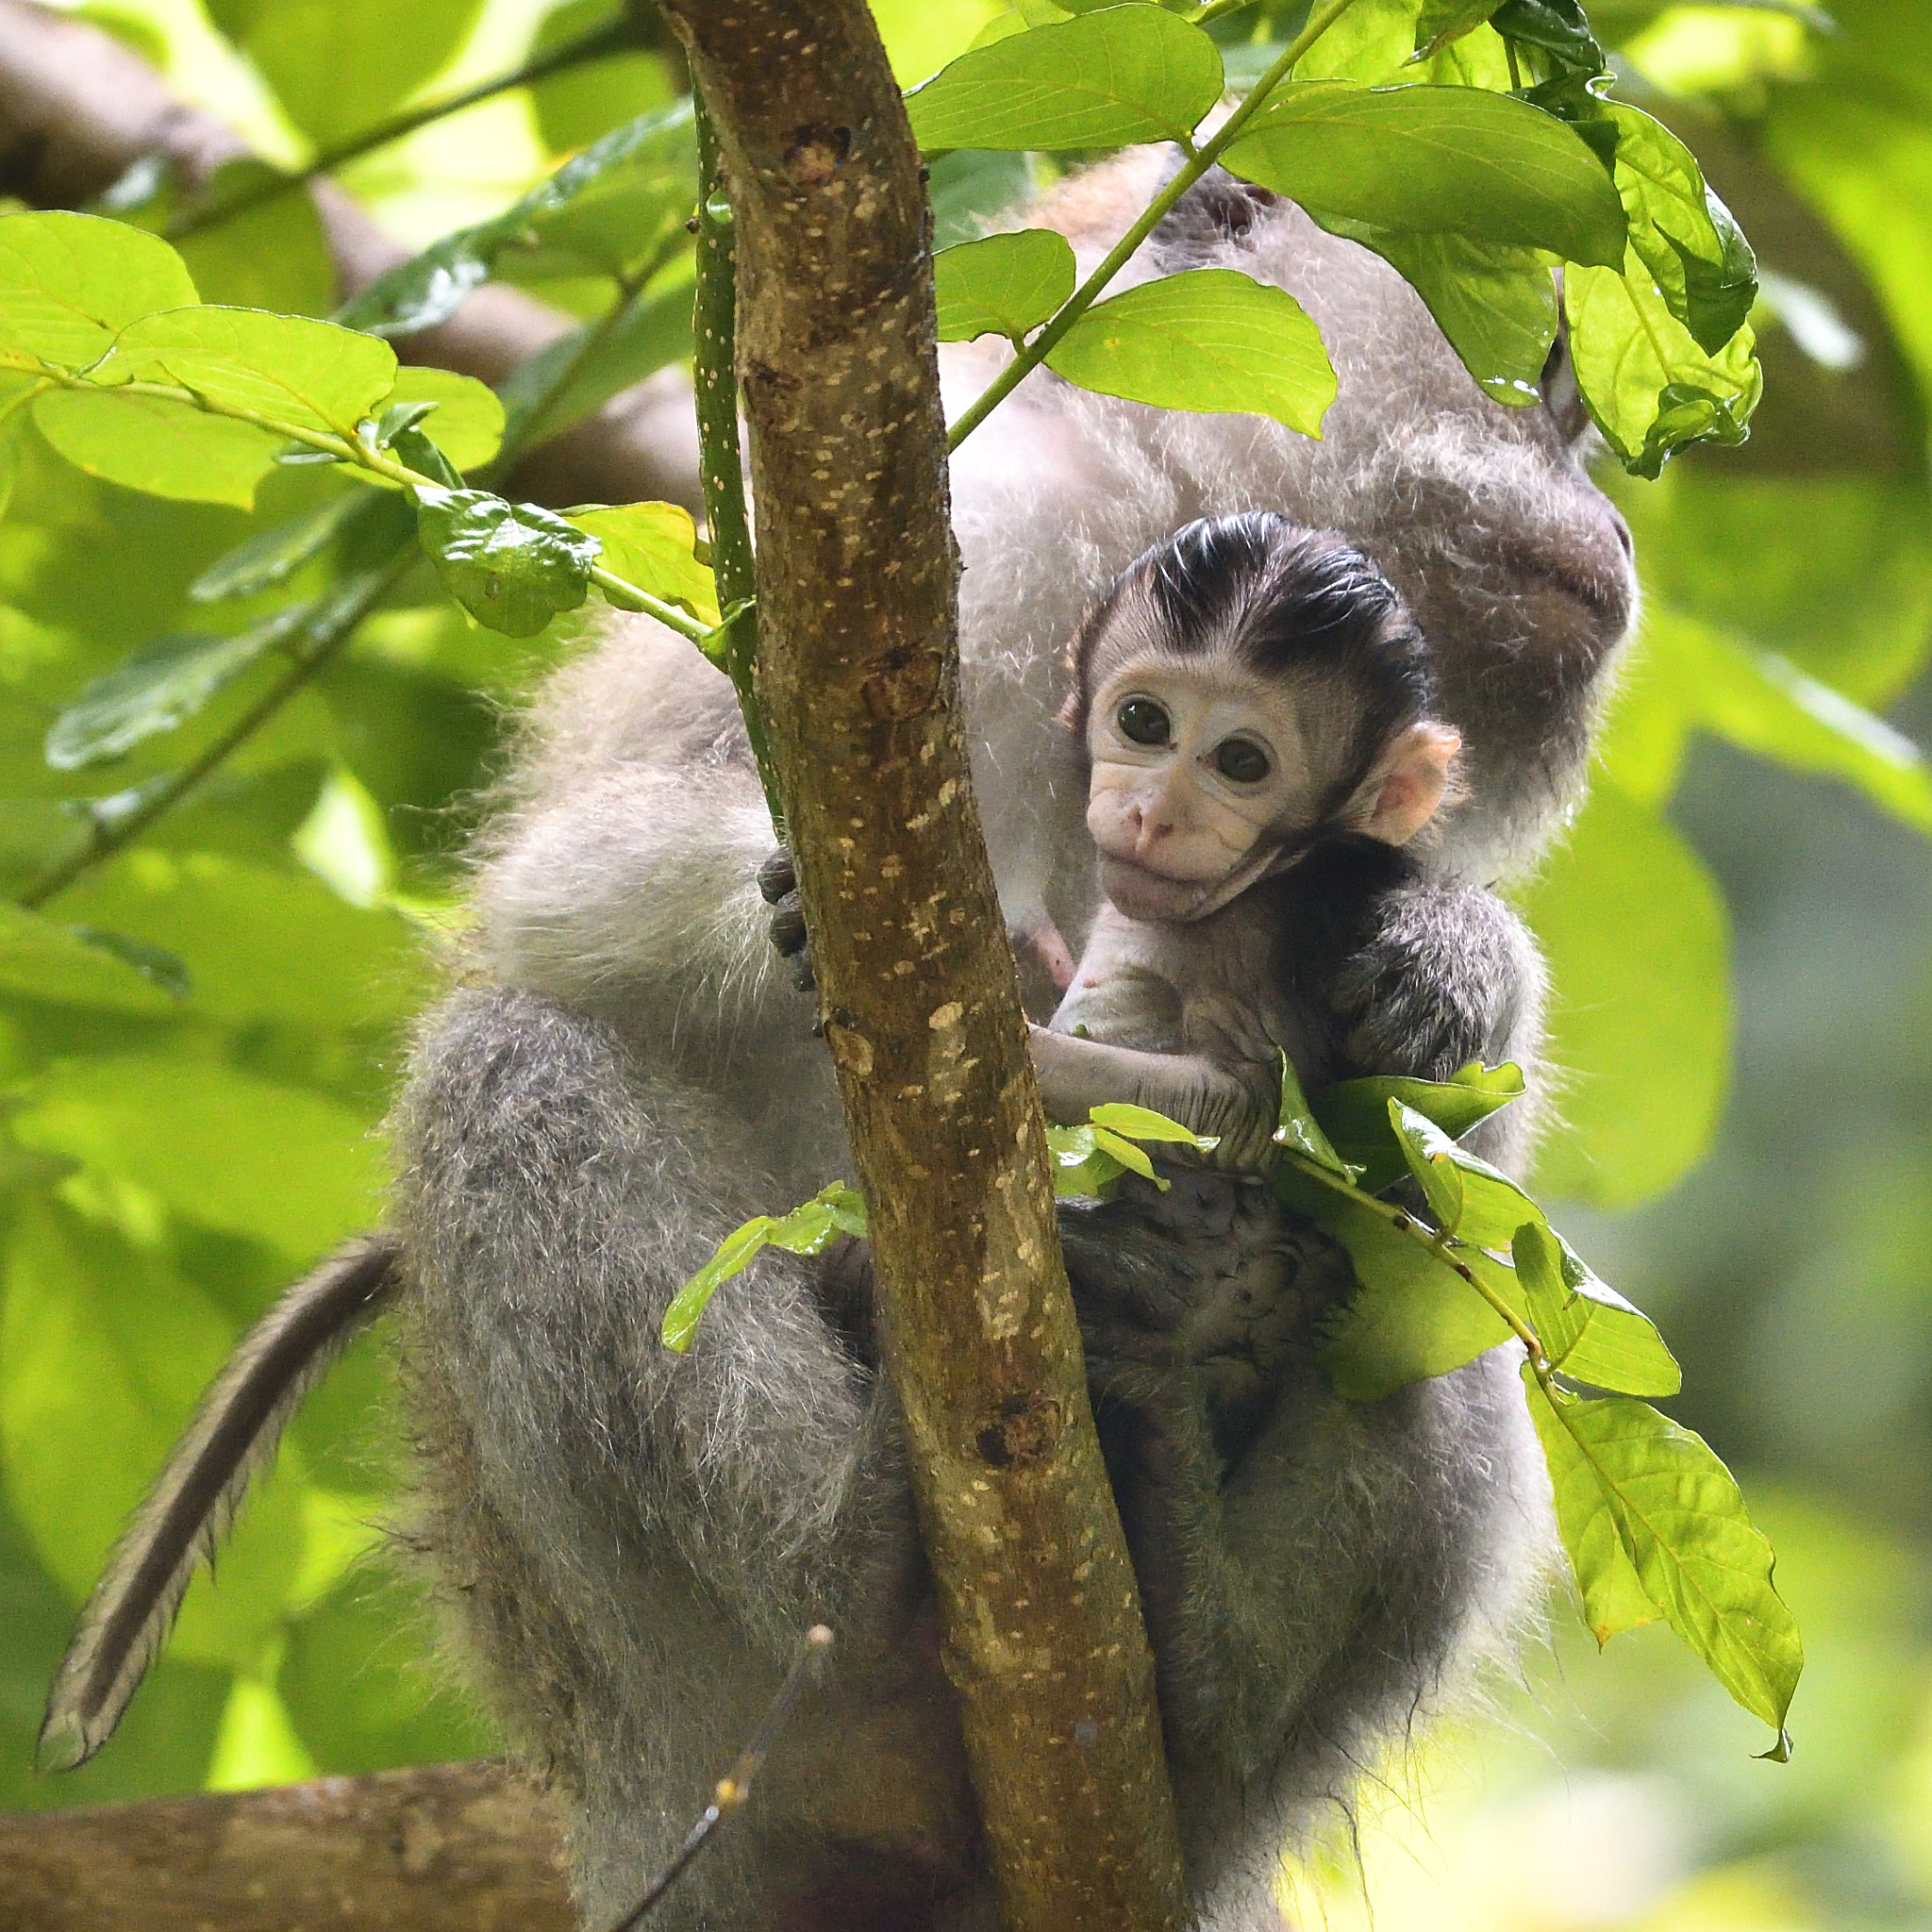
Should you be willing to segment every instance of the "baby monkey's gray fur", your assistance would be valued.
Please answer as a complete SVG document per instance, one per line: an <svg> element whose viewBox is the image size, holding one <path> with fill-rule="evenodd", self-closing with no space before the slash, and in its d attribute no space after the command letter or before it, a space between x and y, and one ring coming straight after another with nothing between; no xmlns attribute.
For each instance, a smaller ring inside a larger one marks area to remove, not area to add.
<svg viewBox="0 0 1932 1932"><path fill-rule="evenodd" d="M755 1724L808 1624L835 1626L841 1662L774 1752L754 1804L659 1914L667 1928L945 1932L991 1926L991 1906L892 1412L835 1284L779 1256L723 1289L689 1357L666 1355L657 1333L667 1300L731 1226L850 1172L831 1073L804 1001L771 955L756 877L771 835L728 687L680 641L637 626L554 677L531 717L505 807L482 845L472 971L420 1028L397 1114L404 1375L423 1460L418 1516L463 1656L515 1742L565 1795L574 1877L588 1924L614 1918L664 1858ZM988 840L1015 936L1085 940L1096 899L1080 757L1054 720L1066 693L1061 650L1086 604L1134 557L1195 516L1265 508L1349 534L1399 589L1436 650L1442 720L1460 733L1468 798L1382 938L1407 960L1441 962L1421 1005L1455 996L1473 951L1457 894L1530 862L1579 789L1590 724L1634 602L1625 536L1574 457L1575 425L1487 402L1394 273L1283 204L1210 175L1143 248L1128 277L1212 263L1291 288L1323 326L1341 384L1319 442L1255 418L1164 415L1033 375L955 458L952 492L961 550L963 690ZM1224 1932L1273 1925L1272 1860L1521 1624L1546 1546L1542 1477L1510 1363L1492 1359L1372 1406L1336 1399L1314 1368L1312 1322L1343 1285L1335 1257L1232 1180L1217 1177L1068 1220L1066 1243L1152 1625L1198 1924ZM1208 1441L1212 1358L1189 1312L1247 1269L1268 1274L1274 1312L1235 1442ZM1148 200L1167 159L1139 152L1068 184L1024 218L1060 229L1090 267ZM1350 962L1364 1014L1399 1058L1409 1022L1372 953ZM948 350L941 373L957 408L1008 353L984 343Z"/></svg>

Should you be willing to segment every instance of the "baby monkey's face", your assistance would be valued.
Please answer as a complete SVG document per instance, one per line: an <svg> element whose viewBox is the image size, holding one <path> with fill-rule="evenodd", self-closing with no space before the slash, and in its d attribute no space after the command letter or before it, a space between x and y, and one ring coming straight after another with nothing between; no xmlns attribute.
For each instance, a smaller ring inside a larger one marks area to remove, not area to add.
<svg viewBox="0 0 1932 1932"><path fill-rule="evenodd" d="M1265 677L1220 655L1183 658L1143 652L1104 673L1089 708L1087 736L1091 770L1087 824L1100 855L1101 885L1110 900L1130 918L1173 923L1194 921L1228 904L1256 880L1299 855L1313 837L1348 829L1400 845L1421 829L1442 798L1457 735L1428 722L1407 726L1373 762L1366 780L1338 803L1357 723L1339 683L1313 677Z"/></svg>

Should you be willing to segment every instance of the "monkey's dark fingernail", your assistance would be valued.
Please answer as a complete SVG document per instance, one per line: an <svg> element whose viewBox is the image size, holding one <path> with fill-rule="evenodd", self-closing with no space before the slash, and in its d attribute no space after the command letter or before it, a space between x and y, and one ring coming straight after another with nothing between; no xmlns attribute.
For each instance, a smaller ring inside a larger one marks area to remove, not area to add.
<svg viewBox="0 0 1932 1932"><path fill-rule="evenodd" d="M795 890L796 882L792 858L788 849L781 847L760 864L757 875L758 889L767 903L775 905Z"/></svg>
<svg viewBox="0 0 1932 1932"><path fill-rule="evenodd" d="M769 923L771 941L780 954L789 957L798 953L807 943L807 927L802 908L794 905L783 908L773 914Z"/></svg>

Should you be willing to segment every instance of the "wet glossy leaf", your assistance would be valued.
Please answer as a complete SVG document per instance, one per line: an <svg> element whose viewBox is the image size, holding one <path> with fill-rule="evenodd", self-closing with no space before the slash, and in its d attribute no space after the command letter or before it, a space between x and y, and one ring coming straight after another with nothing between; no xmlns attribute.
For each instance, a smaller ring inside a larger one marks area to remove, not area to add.
<svg viewBox="0 0 1932 1932"><path fill-rule="evenodd" d="M1455 1159L1456 1144L1427 1119L1407 1109L1400 1101L1391 1099L1388 1104L1391 1122L1400 1141L1411 1174L1421 1188L1430 1212L1440 1228L1448 1233L1457 1233L1464 1212L1462 1179Z"/></svg>
<svg viewBox="0 0 1932 1932"><path fill-rule="evenodd" d="M1757 294L1755 255L1726 208L1711 193L1690 151L1657 121L1624 103L1605 102L1602 108L1617 128L1616 180L1628 221L1631 247L1654 279L1670 308L1706 355L1718 356L1747 319Z"/></svg>
<svg viewBox="0 0 1932 1932"><path fill-rule="evenodd" d="M1050 230L1027 229L958 244L937 255L934 265L939 339L960 341L991 333L1017 341L1046 321L1074 290L1076 270L1073 248L1063 236Z"/></svg>
<svg viewBox="0 0 1932 1932"><path fill-rule="evenodd" d="M1210 269L1187 272L1137 287L1098 304L1079 319L1046 358L1048 367L1085 389L1170 408L1211 412L1249 412L1267 415L1304 434L1319 435L1322 419L1336 393L1336 377L1313 321L1284 290L1259 285L1234 270Z"/></svg>
<svg viewBox="0 0 1932 1932"><path fill-rule="evenodd" d="M144 739L177 728L270 652L299 635L314 606L306 604L287 608L258 625L232 635L190 634L158 640L89 685L59 715L46 736L45 756L49 765L63 771L117 759Z"/></svg>
<svg viewBox="0 0 1932 1932"><path fill-rule="evenodd" d="M1625 223L1622 204L1601 162L1569 126L1524 102L1479 89L1425 85L1375 90L1332 80L1292 83L1274 97L1222 158L1230 170L1319 211L1408 234L1452 234L1521 247L1547 249L1568 260L1611 265L1624 258Z"/></svg>
<svg viewBox="0 0 1932 1932"><path fill-rule="evenodd" d="M1741 327L1717 356L1707 355L1670 310L1662 293L1633 248L1626 274L1597 267L1572 267L1564 281L1573 366L1592 418L1628 470L1654 478L1676 451L1700 441L1740 443L1763 387L1750 327Z"/></svg>
<svg viewBox="0 0 1932 1932"><path fill-rule="evenodd" d="M1187 137L1218 99L1224 85L1221 57L1212 40L1199 28L1158 7L1125 4L980 46L960 57L906 97L915 137L927 154L959 148L1055 152Z"/></svg>
<svg viewBox="0 0 1932 1932"><path fill-rule="evenodd" d="M1606 1515L1646 1595L1740 1705L1779 1731L1778 1756L1790 1751L1782 1728L1804 1662L1797 1625L1772 1585L1773 1551L1753 1524L1729 1471L1699 1438L1640 1401L1610 1396L1600 1400L1531 1401L1557 1493L1559 1523L1574 1563L1580 1542L1595 1569L1605 1539L1594 1519ZM1632 1607L1626 1586L1599 1594L1596 1610L1627 1618Z"/></svg>
<svg viewBox="0 0 1932 1932"><path fill-rule="evenodd" d="M1105 1103L1090 1109L1090 1121L1095 1125L1136 1141L1190 1145L1205 1152L1217 1144L1217 1137L1198 1136L1179 1123L1153 1109L1131 1103Z"/></svg>
<svg viewBox="0 0 1932 1932"><path fill-rule="evenodd" d="M1355 1172L1333 1146L1302 1089L1300 1081L1286 1052L1279 1054L1281 1081L1274 1142L1291 1152L1307 1158L1345 1181L1354 1181Z"/></svg>
<svg viewBox="0 0 1932 1932"><path fill-rule="evenodd" d="M120 329L150 311L196 304L200 298L182 258L163 240L121 223L77 213L54 212L0 215L0 364L13 351L70 369L87 366L107 352Z"/></svg>
<svg viewBox="0 0 1932 1932"><path fill-rule="evenodd" d="M1357 1185L1370 1193L1380 1191L1407 1172L1407 1160L1391 1122L1390 1103L1395 1100L1432 1122L1453 1140L1459 1140L1483 1120L1523 1094L1525 1087L1520 1070L1508 1062L1491 1070L1474 1063L1444 1083L1400 1076L1375 1076L1340 1083L1319 1092L1309 1105L1341 1157L1361 1170Z"/></svg>
<svg viewBox="0 0 1932 1932"><path fill-rule="evenodd" d="M1424 0L1416 18L1414 43L1417 54L1431 54L1486 23L1501 0Z"/></svg>
<svg viewBox="0 0 1932 1932"><path fill-rule="evenodd" d="M597 543L560 516L531 505L512 505L488 492L423 488L416 491L419 536L446 588L480 623L506 635L520 638L537 635L559 611L577 608L588 594L590 570L597 556Z"/></svg>

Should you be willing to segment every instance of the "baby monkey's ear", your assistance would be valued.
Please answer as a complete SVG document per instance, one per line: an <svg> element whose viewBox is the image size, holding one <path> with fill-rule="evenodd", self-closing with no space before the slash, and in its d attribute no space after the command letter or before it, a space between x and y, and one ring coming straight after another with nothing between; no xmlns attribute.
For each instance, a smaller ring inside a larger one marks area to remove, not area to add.
<svg viewBox="0 0 1932 1932"><path fill-rule="evenodd" d="M1393 741L1383 762L1378 787L1372 779L1373 800L1362 832L1393 847L1408 843L1431 820L1441 807L1457 793L1454 763L1461 742L1459 734L1448 726L1425 719L1411 725Z"/></svg>

